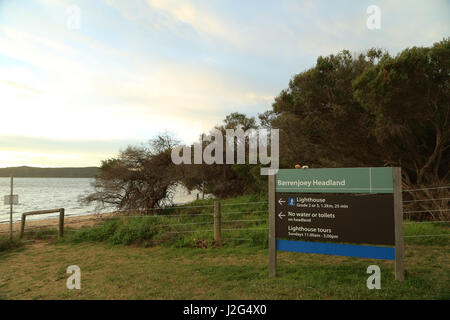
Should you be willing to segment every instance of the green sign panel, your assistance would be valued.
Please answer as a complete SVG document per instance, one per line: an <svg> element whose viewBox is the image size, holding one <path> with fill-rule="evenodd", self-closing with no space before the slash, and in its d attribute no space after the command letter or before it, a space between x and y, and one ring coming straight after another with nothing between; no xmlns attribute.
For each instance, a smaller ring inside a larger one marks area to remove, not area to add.
<svg viewBox="0 0 450 320"><path fill-rule="evenodd" d="M276 192L292 192L315 193L393 193L393 176L392 167L377 167L373 168L335 168L313 169L280 169L276 175L275 182Z"/></svg>

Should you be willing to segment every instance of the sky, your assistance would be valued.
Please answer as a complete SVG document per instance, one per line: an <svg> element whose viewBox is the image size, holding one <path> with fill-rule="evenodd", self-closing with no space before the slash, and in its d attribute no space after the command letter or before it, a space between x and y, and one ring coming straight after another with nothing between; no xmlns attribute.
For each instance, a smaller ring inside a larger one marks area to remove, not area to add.
<svg viewBox="0 0 450 320"><path fill-rule="evenodd" d="M392 55L411 46L428 46L450 35L450 0L415 1L371 0L352 1L251 0L243 1L221 0L25 0L0 0L0 167L17 166L68 167L99 166L102 160L116 156L126 146L144 143L158 134L168 132L184 143L192 143L200 134L219 124L230 112L240 112L252 117L270 109L274 99L294 75L314 66L317 57L336 53L344 49L359 53L373 47L387 49ZM366 10L374 4L380 9L380 29L369 29L366 22L374 12Z"/></svg>

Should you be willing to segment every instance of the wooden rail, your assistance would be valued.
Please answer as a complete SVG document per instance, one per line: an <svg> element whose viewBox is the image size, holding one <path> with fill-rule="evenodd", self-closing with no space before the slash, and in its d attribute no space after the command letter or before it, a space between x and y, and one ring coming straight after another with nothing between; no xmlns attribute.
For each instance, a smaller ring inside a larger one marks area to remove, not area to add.
<svg viewBox="0 0 450 320"><path fill-rule="evenodd" d="M26 217L30 215L36 215L54 213L58 213L59 211L59 238L62 238L64 235L64 215L65 209L63 208L58 208L60 209L56 209L44 210L27 212L23 213L21 219L20 238L22 238L24 233L25 225L26 221Z"/></svg>

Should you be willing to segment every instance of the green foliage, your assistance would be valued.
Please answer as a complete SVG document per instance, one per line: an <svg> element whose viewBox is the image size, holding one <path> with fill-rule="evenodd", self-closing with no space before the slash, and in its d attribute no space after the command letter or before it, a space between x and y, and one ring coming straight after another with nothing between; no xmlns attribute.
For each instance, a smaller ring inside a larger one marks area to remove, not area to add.
<svg viewBox="0 0 450 320"><path fill-rule="evenodd" d="M24 233L24 237L28 239L43 240L47 240L52 239L58 236L58 230L54 228L46 228L42 229L32 230L27 231Z"/></svg>
<svg viewBox="0 0 450 320"><path fill-rule="evenodd" d="M405 49L395 57L378 49L371 49L365 53L354 55L345 50L337 54L318 58L314 67L296 75L290 80L288 88L282 91L275 99L272 110L260 115L262 125L280 129L280 167L291 168L297 163L317 167L381 166L385 165L402 166L405 184L411 188L416 185L443 185L449 183L450 145L450 40L446 39L430 47Z"/></svg>
<svg viewBox="0 0 450 320"><path fill-rule="evenodd" d="M128 245L132 243L142 243L148 240L152 240L156 236L158 232L155 225L157 221L148 217L143 217L139 218L130 218L108 219L103 223L93 227L85 228L78 230L72 230L61 242L68 242L76 243L85 242L98 242L105 241L111 244L119 244Z"/></svg>
<svg viewBox="0 0 450 320"><path fill-rule="evenodd" d="M0 236L0 253L3 252L4 252L21 247L23 244L21 241L15 238L14 237L12 241L9 240L9 236Z"/></svg>
<svg viewBox="0 0 450 320"><path fill-rule="evenodd" d="M174 208L167 210L160 210L157 216L123 217L118 217L107 219L101 224L76 230L68 230L64 239L59 241L64 243L103 242L113 245L125 245L136 244L146 246L162 245L168 247L214 247L212 230L213 224L213 200L199 200L192 202L186 209ZM222 200L222 235L225 246L240 246L263 249L268 247L268 211L267 198L258 194L253 194ZM421 245L448 245L450 237L410 237L408 236L437 235L450 234L450 223L419 223L406 221L404 227L405 242Z"/></svg>
<svg viewBox="0 0 450 320"><path fill-rule="evenodd" d="M377 138L377 146L382 149L384 157L389 164L402 166L404 178L408 184L421 185L437 185L448 182L450 161L450 129L449 125L450 113L450 41L446 39L428 48L416 47L405 49L395 57L385 56L378 64L368 68L359 78L354 81L355 97L360 104L376 119L372 127L366 128Z"/></svg>
<svg viewBox="0 0 450 320"><path fill-rule="evenodd" d="M122 244L126 245L137 242L142 242L148 240L152 240L158 233L157 224L156 226L155 221L147 218L135 218L124 222L119 226L109 240L113 244Z"/></svg>
<svg viewBox="0 0 450 320"><path fill-rule="evenodd" d="M338 54L325 57L319 57L314 67L295 76L289 83L288 89L282 91L273 104L274 114L269 122L272 127L280 129L280 158L281 167L293 168L295 164L307 165L311 167L337 167L376 165L382 165L380 151L374 145L376 141L368 132L367 128L375 119L354 99L354 90L352 84L366 69L374 65L375 58L380 56L382 52L372 50L365 54L353 56L345 50Z"/></svg>
<svg viewBox="0 0 450 320"><path fill-rule="evenodd" d="M422 222L405 222L404 229L404 234L406 243L411 243L421 245L426 245L445 246L450 244L450 223L444 223L438 222L434 223Z"/></svg>
<svg viewBox="0 0 450 320"><path fill-rule="evenodd" d="M78 243L86 241L87 242L94 242L105 241L113 237L120 224L118 220L107 220L102 224L91 227L88 227L77 230L69 230L72 232L67 232L64 238L59 241L64 242L69 242Z"/></svg>
<svg viewBox="0 0 450 320"><path fill-rule="evenodd" d="M345 50L336 55L318 58L315 67L294 76L289 83L289 87L281 92L275 99L272 112L267 112L259 117L264 125L280 129L280 163L282 168L292 168L296 164L320 167L398 166L402 168L403 185L407 190L435 186L447 186L450 182L450 84L450 39L445 39L429 48L412 47L404 50L394 57L377 49L372 49L363 54L353 56ZM449 207L449 200L429 202L422 200L448 198L448 189L438 189L406 194L405 200L421 200L408 205L408 211L416 212L407 218L421 220L449 220L450 212L438 211Z"/></svg>
<svg viewBox="0 0 450 320"><path fill-rule="evenodd" d="M147 246L158 244L171 247L209 247L214 246L212 229L213 225L213 200L198 200L191 203L192 208L186 207L182 209L176 208L158 211L158 216L120 217L109 218L99 225L66 232L64 239L58 240L62 243L104 242L114 245L124 245L137 244ZM263 248L267 247L267 198L256 194L230 198L222 202L222 224L224 244L244 244Z"/></svg>
<svg viewBox="0 0 450 320"><path fill-rule="evenodd" d="M265 193L266 185L266 177L261 177L260 172L260 164L248 164L248 159L249 141L247 136L245 143L245 150L246 164L236 164L232 165L228 164L185 164L182 166L183 170L183 175L181 182L190 190L197 189L221 198L227 198L245 194L260 193ZM255 118L247 116L238 112L234 112L225 117L223 124L214 128L220 131L224 139L226 139L226 130L231 129L236 130L240 129L244 131L258 128ZM222 157L226 163L226 147L224 145ZM212 138L211 135L205 134L203 140L208 140L205 138ZM236 161L237 153L237 149L235 146L234 155ZM208 143L203 142L203 149ZM193 145L189 147L193 150ZM223 140L218 142L222 144Z"/></svg>

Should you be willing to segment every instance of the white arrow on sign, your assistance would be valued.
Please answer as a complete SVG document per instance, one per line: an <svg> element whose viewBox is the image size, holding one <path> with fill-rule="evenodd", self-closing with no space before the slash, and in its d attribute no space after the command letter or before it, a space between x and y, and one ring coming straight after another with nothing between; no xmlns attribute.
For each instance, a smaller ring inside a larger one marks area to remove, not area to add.
<svg viewBox="0 0 450 320"><path fill-rule="evenodd" d="M281 211L278 216L279 216L280 220L281 219L286 215L282 214L282 213Z"/></svg>
<svg viewBox="0 0 450 320"><path fill-rule="evenodd" d="M279 204L281 205L287 201L283 201L281 197L278 201Z"/></svg>

